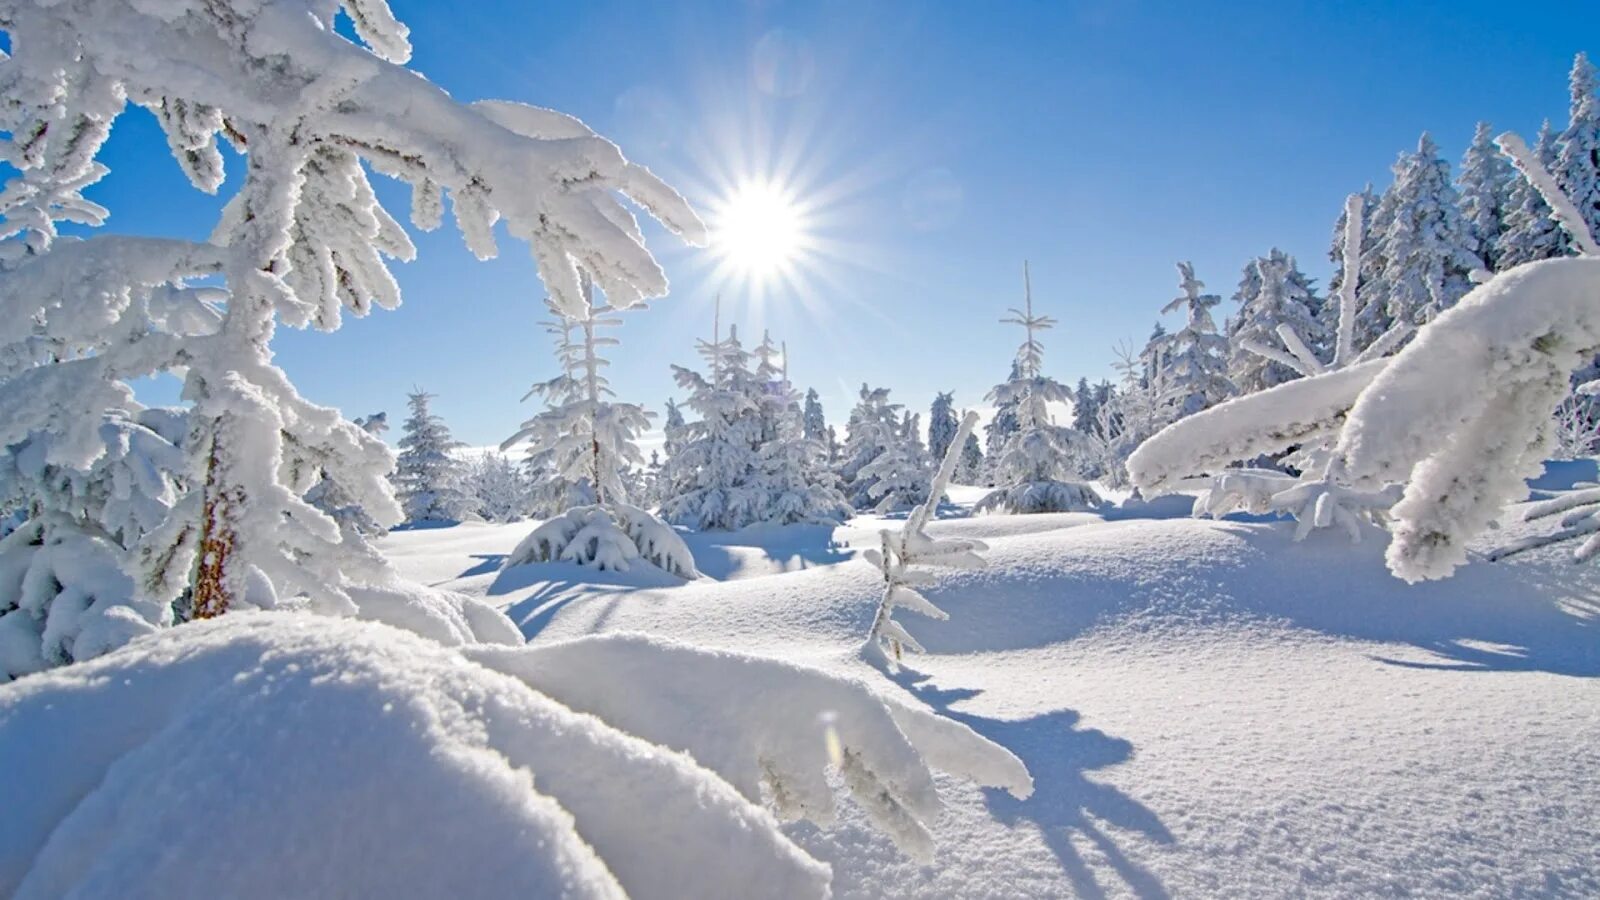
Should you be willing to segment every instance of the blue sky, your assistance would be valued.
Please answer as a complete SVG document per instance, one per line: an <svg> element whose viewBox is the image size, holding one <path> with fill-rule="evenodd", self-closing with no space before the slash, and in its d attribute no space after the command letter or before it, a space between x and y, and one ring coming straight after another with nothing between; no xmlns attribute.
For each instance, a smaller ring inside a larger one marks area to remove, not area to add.
<svg viewBox="0 0 1600 900"><path fill-rule="evenodd" d="M1345 193L1389 180L1388 165L1426 129L1456 161L1479 118L1532 135L1543 117L1565 121L1567 71L1577 50L1600 51L1600 16L1538 14L1502 3L1082 2L537 2L390 0L412 32L415 68L462 100L504 97L574 113L709 210L737 179L777 179L804 205L816 248L791 287L754 293L724 286L724 315L753 337L766 327L789 344L792 380L820 390L830 419L841 422L861 381L891 387L895 399L923 411L936 390L956 390L958 404L974 405L1007 370L1020 334L996 320L1021 298L1021 260L1031 260L1036 307L1061 321L1046 338L1048 372L1065 381L1110 376L1117 341L1141 343L1176 288L1175 259L1192 259L1211 290L1230 296L1247 258L1279 245L1324 283L1331 229ZM496 443L534 410L518 398L555 366L540 320L542 289L524 247L502 238L500 259L478 263L449 226L418 237L419 260L395 266L406 303L331 333L279 331L276 356L307 396L356 416L385 409L396 422L412 385L438 393L436 409L467 443ZM610 373L621 397L657 409L673 391L668 364L692 362L692 340L709 335L715 277L707 256L652 228L650 238L673 283L672 294L627 317ZM91 195L112 209L112 231L203 236L214 221L218 202L186 186L151 120L140 112L120 122L104 157L114 171ZM379 187L403 219L405 192Z"/></svg>

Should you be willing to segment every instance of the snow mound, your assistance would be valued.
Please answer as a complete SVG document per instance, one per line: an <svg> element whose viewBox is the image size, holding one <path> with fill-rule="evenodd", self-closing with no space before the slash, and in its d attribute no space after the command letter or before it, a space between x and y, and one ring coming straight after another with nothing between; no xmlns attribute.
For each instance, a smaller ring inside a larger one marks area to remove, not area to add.
<svg viewBox="0 0 1600 900"><path fill-rule="evenodd" d="M701 897L745 895L753 884L771 896L824 896L830 872L784 838L772 817L691 761L580 715L435 643L380 625L299 614L240 612L164 632L94 661L29 677L0 689L0 759L6 814L0 817L0 896L142 896L444 896Z"/></svg>
<svg viewBox="0 0 1600 900"><path fill-rule="evenodd" d="M709 652L636 634L613 634L515 649L473 648L467 654L481 664L512 675L575 710L590 713L631 734L686 753L727 780L753 803L769 796L781 819L831 824L835 819L833 793L825 776L830 766L840 769L852 795L876 827L889 834L902 849L924 861L931 859L933 844L927 825L942 811L929 766L1025 797L1032 793L1032 780L1017 757L963 725L928 712L885 700L864 683L785 662L725 652Z"/></svg>

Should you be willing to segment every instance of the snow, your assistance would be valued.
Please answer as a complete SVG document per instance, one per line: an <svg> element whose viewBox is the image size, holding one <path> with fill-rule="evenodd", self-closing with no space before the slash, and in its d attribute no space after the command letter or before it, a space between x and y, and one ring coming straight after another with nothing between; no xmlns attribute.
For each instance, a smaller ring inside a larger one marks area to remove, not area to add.
<svg viewBox="0 0 1600 900"><path fill-rule="evenodd" d="M1561 548L1536 549L1503 564L1472 560L1450 580L1408 586L1386 573L1382 531L1354 546L1342 541L1293 542L1293 524L1158 518L1159 503L1091 513L967 517L982 488L956 485L948 493L957 506L926 526L930 537L983 540L986 568L949 571L923 593L951 618L902 623L926 650L890 681L857 655L883 591L881 574L853 559L900 520L863 515L845 525L773 527L687 538L712 577L691 582L543 566L498 573L484 564L516 543L521 529L479 525L390 535L382 545L408 577L435 581L503 606L537 647L625 632L812 666L894 691L904 706L934 709L1006 748L1028 766L1036 789L1026 800L935 772L944 812L929 824L932 865L900 852L852 799L838 805L834 824L790 823L785 833L832 869L835 897L879 897L1450 894L1587 896L1600 890L1600 811L1584 799L1600 794L1600 651L1592 633L1600 571L1571 565ZM1512 509L1497 542L1539 531Z"/></svg>

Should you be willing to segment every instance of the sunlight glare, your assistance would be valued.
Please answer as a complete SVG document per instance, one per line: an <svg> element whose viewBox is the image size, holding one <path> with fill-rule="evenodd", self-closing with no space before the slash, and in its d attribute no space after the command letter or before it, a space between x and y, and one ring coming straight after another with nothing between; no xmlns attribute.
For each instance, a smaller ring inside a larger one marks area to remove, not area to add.
<svg viewBox="0 0 1600 900"><path fill-rule="evenodd" d="M737 187L717 212L714 227L714 246L727 264L753 279L764 280L783 274L804 251L805 235L800 207L788 193L771 182L747 181Z"/></svg>

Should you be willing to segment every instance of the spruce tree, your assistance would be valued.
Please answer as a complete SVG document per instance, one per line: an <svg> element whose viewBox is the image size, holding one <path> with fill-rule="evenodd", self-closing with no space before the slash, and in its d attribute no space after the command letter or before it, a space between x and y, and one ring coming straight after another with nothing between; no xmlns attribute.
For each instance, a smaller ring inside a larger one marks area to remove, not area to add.
<svg viewBox="0 0 1600 900"><path fill-rule="evenodd" d="M1565 233L1551 216L1551 209L1539 191L1519 173L1515 173L1510 187L1504 229L1496 242L1496 258L1500 269L1505 270L1527 262L1564 256ZM1556 157L1556 141L1554 129L1549 121L1544 120L1532 150L1535 157L1547 172L1554 168Z"/></svg>
<svg viewBox="0 0 1600 900"><path fill-rule="evenodd" d="M419 390L407 395L410 415L404 424L394 479L397 495L408 523L435 522L458 522L471 511L472 503L463 488L464 466L453 453L463 445L453 439L448 428L440 417L432 413L430 405L434 395Z"/></svg>
<svg viewBox="0 0 1600 900"><path fill-rule="evenodd" d="M928 430L928 452L935 459L942 460L959 427L959 422L953 407L953 392L938 392L930 408Z"/></svg>
<svg viewBox="0 0 1600 900"><path fill-rule="evenodd" d="M1552 171L1557 185L1577 208L1592 235L1600 235L1600 96L1595 67L1581 51L1575 58L1569 80L1570 100L1569 123L1557 139L1557 152ZM1568 242L1563 234L1564 247Z"/></svg>
<svg viewBox="0 0 1600 900"><path fill-rule="evenodd" d="M1468 230L1469 242L1468 247L1490 271L1499 271L1499 240L1504 230L1512 185L1518 176L1493 142L1494 135L1489 122L1478 122L1470 145L1464 156L1458 182L1460 211Z"/></svg>
<svg viewBox="0 0 1600 900"><path fill-rule="evenodd" d="M1240 307L1228 324L1229 354L1228 377L1239 393L1250 393L1272 387L1297 377L1297 373L1282 364L1262 357L1248 349L1252 345L1272 345L1278 341L1277 328L1286 324L1314 348L1326 344L1327 332L1319 315L1321 303L1313 291L1311 282L1298 268L1293 257L1274 247L1267 256L1258 258L1246 266L1235 300Z"/></svg>
<svg viewBox="0 0 1600 900"><path fill-rule="evenodd" d="M1163 314L1180 311L1186 314L1186 325L1166 338L1156 380L1163 393L1170 394L1176 416L1186 416L1215 405L1232 394L1233 387L1227 376L1228 341L1216 331L1209 309L1222 302L1218 295L1203 293L1204 284L1194 277L1192 262L1178 262L1181 294L1162 309ZM1080 393L1087 390L1087 382L1080 382Z"/></svg>
<svg viewBox="0 0 1600 900"><path fill-rule="evenodd" d="M1381 262L1375 287L1383 299L1388 320L1421 326L1452 305L1471 288L1470 273L1484 264L1471 250L1472 239L1451 181L1449 163L1441 157L1432 137L1424 132L1414 153L1404 155L1396 168L1396 180L1389 192L1393 199L1388 222L1376 249Z"/></svg>
<svg viewBox="0 0 1600 900"><path fill-rule="evenodd" d="M806 439L816 441L826 446L829 442L826 422L823 409L817 391L813 388L806 391L802 415L803 432Z"/></svg>

